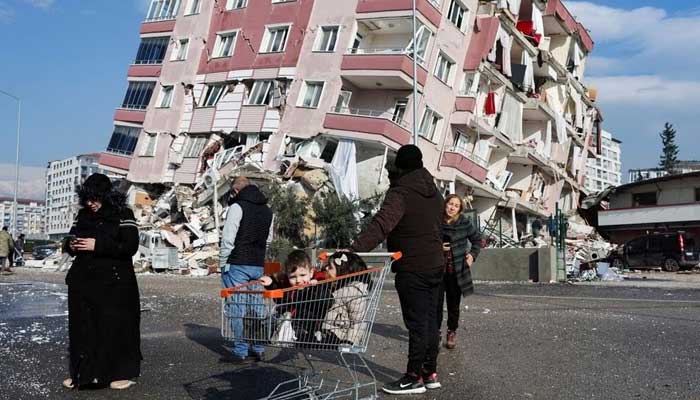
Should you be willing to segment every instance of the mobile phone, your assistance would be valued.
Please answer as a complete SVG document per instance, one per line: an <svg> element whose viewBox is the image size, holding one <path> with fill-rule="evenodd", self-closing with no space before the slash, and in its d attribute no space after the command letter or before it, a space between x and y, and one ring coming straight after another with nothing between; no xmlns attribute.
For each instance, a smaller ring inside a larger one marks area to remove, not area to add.
<svg viewBox="0 0 700 400"><path fill-rule="evenodd" d="M72 242L78 239L77 238L75 235L67 235L64 237L64 241L68 243Z"/></svg>

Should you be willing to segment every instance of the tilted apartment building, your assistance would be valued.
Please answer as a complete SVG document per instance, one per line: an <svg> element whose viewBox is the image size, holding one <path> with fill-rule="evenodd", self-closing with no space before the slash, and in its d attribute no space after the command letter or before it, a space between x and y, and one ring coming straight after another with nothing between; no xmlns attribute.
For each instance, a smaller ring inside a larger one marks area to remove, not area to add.
<svg viewBox="0 0 700 400"><path fill-rule="evenodd" d="M122 107L115 112L115 130L107 153L128 165L128 179L136 183L193 184L207 167L203 163L220 148L250 148L263 141L260 164L273 170L286 154L330 161L338 150L355 154L358 182L355 194L365 198L386 186L382 165L400 146L412 142L413 114L413 54L418 61L416 119L426 166L445 190L466 195L484 223L492 224L501 218L526 228L531 219L549 216L557 205L565 211L575 207L584 185L587 158L596 155L592 137L599 134L601 117L593 101L596 95L582 84L587 55L593 49L593 40L559 0L417 0L417 36L413 44L412 0L153 0L141 33L141 44L134 64L129 69L129 84Z"/></svg>

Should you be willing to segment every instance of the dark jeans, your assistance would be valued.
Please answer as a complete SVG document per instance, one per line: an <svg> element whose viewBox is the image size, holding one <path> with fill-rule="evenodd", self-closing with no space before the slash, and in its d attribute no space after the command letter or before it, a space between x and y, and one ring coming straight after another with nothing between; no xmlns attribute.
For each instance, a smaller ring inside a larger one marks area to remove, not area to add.
<svg viewBox="0 0 700 400"><path fill-rule="evenodd" d="M443 273L440 269L434 272L400 272L396 274L395 284L399 297L404 323L409 332L409 350L407 368L407 372L420 376L424 369L429 373L435 372L437 368L437 359L439 348L439 338L436 311Z"/></svg>
<svg viewBox="0 0 700 400"><path fill-rule="evenodd" d="M447 328L451 331L456 331L458 328L460 312L461 294L462 296L456 273L445 273L443 278L438 297L437 312L437 326L439 331L442 327L443 315L443 306L446 299L448 316L447 321Z"/></svg>

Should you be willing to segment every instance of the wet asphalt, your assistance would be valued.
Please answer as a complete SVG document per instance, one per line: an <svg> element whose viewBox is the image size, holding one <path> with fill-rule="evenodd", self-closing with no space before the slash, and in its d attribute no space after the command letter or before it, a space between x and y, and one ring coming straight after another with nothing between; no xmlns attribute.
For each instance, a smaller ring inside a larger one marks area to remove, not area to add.
<svg viewBox="0 0 700 400"><path fill-rule="evenodd" d="M654 285L653 278L642 285L576 285L478 284L477 293L463 301L457 350L441 350L439 373L444 388L409 398L422 399L700 399L700 281L684 282ZM291 350L269 350L266 362L232 365L218 361L228 351L220 336L219 276L200 278L153 275L139 275L142 304L142 375L136 386L128 390L67 391L60 384L67 375L67 300L64 274L17 268L13 276L0 276L0 399L262 399L280 382L291 379L310 366L323 373L325 389L342 374L334 354L311 354L306 357ZM388 281L365 359L380 383L399 378L405 364L407 338L392 283Z"/></svg>

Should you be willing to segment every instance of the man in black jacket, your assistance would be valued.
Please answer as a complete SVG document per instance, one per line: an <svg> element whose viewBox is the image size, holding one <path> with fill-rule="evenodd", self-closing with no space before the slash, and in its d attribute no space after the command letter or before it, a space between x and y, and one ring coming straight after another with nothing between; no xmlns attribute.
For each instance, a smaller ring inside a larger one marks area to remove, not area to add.
<svg viewBox="0 0 700 400"><path fill-rule="evenodd" d="M266 249L272 218L272 210L268 207L266 197L261 193L257 186L253 185L244 177L238 177L231 186L232 202L224 225L220 248L220 259L222 282L224 287L232 287L260 279L264 273L264 264ZM247 313L259 311L259 307L251 307L249 299L238 298L234 296L228 305L228 313L232 318L232 328L235 338L244 338L244 327L243 320ZM249 355L249 346L247 341L235 340L231 358L226 357L223 361L244 362ZM251 345L252 355L257 361L263 358L264 347L260 345Z"/></svg>
<svg viewBox="0 0 700 400"><path fill-rule="evenodd" d="M416 146L407 144L399 149L393 168L389 167L390 188L386 194L383 204L364 232L360 234L351 247L354 252L370 252L386 238L389 251L402 251L403 257L394 263L392 269L396 272L395 283L401 305L404 322L409 332L409 350L406 374L398 381L386 384L382 390L391 394L417 394L441 387L436 375L439 338L436 310L444 262L441 233L443 205L443 199L437 188L431 175L423 166L421 150Z"/></svg>

